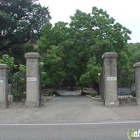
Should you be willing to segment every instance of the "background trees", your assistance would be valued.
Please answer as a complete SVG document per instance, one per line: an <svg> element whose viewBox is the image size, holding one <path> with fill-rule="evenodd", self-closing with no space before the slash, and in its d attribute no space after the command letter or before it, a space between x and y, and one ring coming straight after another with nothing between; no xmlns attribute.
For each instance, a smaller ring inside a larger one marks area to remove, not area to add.
<svg viewBox="0 0 140 140"><path fill-rule="evenodd" d="M10 66L9 75L9 81L10 85L12 82L12 91L14 96L14 100L16 98L21 99L25 95L24 91L25 91L26 80L25 75L26 75L25 68L25 61L24 54L27 52L36 51L37 46L35 45L41 34L41 30L42 26L49 22L50 18L51 18L49 13L48 8L44 7L37 3L37 0L0 0L0 52L0 63L4 63L9 65Z"/></svg>
<svg viewBox="0 0 140 140"><path fill-rule="evenodd" d="M46 24L42 29L42 35L38 42L39 49L42 55L42 60L44 63L45 71L52 67L52 64L48 64L54 59L47 59L48 55L53 51L53 57L55 51L55 56L56 60L59 60L57 65L55 62L55 71L52 73L63 73L63 78L59 81L56 82L60 83L68 83L69 87L71 84L71 90L76 85L82 86L89 85L97 85L98 81L98 73L101 72L102 63L102 59L101 57L103 53L110 51L114 51L118 53L120 57L118 61L118 64L120 67L119 71L121 74L124 69L121 69L121 66L124 66L126 70L130 67L130 65L126 66L121 64L131 61L127 54L127 42L130 38L129 35L131 32L126 28L120 24L115 22L115 19L109 16L106 11L93 7L91 13L85 13L77 9L76 12L71 18L71 22L69 23L59 22L54 25L54 27L50 24ZM53 77L50 73L48 76ZM47 81L47 76L46 79Z"/></svg>
<svg viewBox="0 0 140 140"><path fill-rule="evenodd" d="M131 59L132 63L135 63L140 61L140 43L131 43L127 45L129 54L130 57L131 55Z"/></svg>
<svg viewBox="0 0 140 140"><path fill-rule="evenodd" d="M72 91L74 86L87 86L98 87L98 73L101 72L102 66L102 54L109 51L109 52L113 51L119 53L118 64L118 70L119 86L131 85L133 82L133 70L132 66L134 62L139 61L139 43L135 44L129 44L127 43L130 38L129 36L132 32L119 23L115 22L115 19L109 16L107 12L103 10L93 6L91 13L87 13L77 10L74 15L70 17L71 21L70 23L60 22L56 23L53 27L49 22L50 16L48 9L35 2L38 0L13 0L12 2L9 0L0 0L0 57L4 54L8 54L15 59L15 64L25 63L24 54L29 51L37 51L41 54L42 80L42 86L45 87L49 86L55 88L62 85L67 86L71 86Z"/></svg>
<svg viewBox="0 0 140 140"><path fill-rule="evenodd" d="M7 53L13 56L19 60L21 60L21 58L19 58L18 54L20 54L20 57L23 56L23 55L26 51L33 50L33 42L34 44L38 38L39 40L41 28L44 24L49 21L50 17L48 9L49 8L43 7L39 4L36 3L36 0L5 0L0 0L0 47L0 55Z"/></svg>

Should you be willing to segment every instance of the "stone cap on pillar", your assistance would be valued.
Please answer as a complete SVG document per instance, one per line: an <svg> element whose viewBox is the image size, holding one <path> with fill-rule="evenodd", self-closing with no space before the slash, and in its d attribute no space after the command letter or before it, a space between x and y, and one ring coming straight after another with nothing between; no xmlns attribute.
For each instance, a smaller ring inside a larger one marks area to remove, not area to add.
<svg viewBox="0 0 140 140"><path fill-rule="evenodd" d="M107 52L103 54L102 57L103 59L108 58L117 58L118 57L118 53L112 52Z"/></svg>
<svg viewBox="0 0 140 140"><path fill-rule="evenodd" d="M9 66L6 64L0 64L0 69L9 69Z"/></svg>
<svg viewBox="0 0 140 140"><path fill-rule="evenodd" d="M138 62L134 64L133 67L134 68L139 68L140 66L140 62Z"/></svg>
<svg viewBox="0 0 140 140"><path fill-rule="evenodd" d="M28 52L30 53L26 53L25 56L26 59L40 59L40 57L39 53L35 52Z"/></svg>

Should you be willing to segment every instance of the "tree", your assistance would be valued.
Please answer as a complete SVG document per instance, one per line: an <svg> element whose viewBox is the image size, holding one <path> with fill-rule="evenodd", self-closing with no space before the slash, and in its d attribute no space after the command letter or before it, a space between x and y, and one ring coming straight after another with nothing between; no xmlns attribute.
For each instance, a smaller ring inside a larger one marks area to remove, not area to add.
<svg viewBox="0 0 140 140"><path fill-rule="evenodd" d="M140 44L138 43L131 43L126 45L126 49L125 51L121 51L119 54L118 70L119 87L120 86L125 87L129 87L131 88L133 86L134 82L134 71L133 64L140 61L140 50L139 52Z"/></svg>
<svg viewBox="0 0 140 140"><path fill-rule="evenodd" d="M43 64L42 71L42 83L43 87L49 86L50 87L57 87L57 85L62 83L63 79L64 79L66 74L64 70L62 58L63 58L62 46L60 45L65 39L66 30L64 29L68 29L66 27L67 24L62 22L58 22L53 28L52 25L50 23L46 23L46 24L42 29L42 35L38 41L37 43L39 47L39 51L41 55L41 60Z"/></svg>
<svg viewBox="0 0 140 140"><path fill-rule="evenodd" d="M119 56L118 71L119 86L127 87L131 87L130 88L134 85L134 71L133 64L140 61L140 50L139 52L140 44L138 43L129 43L131 44L127 44L127 46L126 51L121 51Z"/></svg>
<svg viewBox="0 0 140 140"><path fill-rule="evenodd" d="M16 66L14 61L16 60L14 58L9 56L8 54L5 54L1 57L0 62L0 63L5 64L7 64L10 68L11 72L12 71L17 67L17 64Z"/></svg>
<svg viewBox="0 0 140 140"><path fill-rule="evenodd" d="M87 86L90 85L95 88L98 89L99 92L99 86L96 87L96 83L100 82L99 81L98 77L98 73L101 72L101 66L100 68L97 64L96 66L96 58L94 57L90 58L89 59L89 60L87 64L87 68L85 73L81 75L79 82L79 86L80 84L83 88L86 84Z"/></svg>
<svg viewBox="0 0 140 140"><path fill-rule="evenodd" d="M58 55L61 59L61 65L57 66L63 68L61 69L65 74L64 81L69 81L69 85L71 85L71 90L76 85L93 85L98 83L97 76L101 69L102 65L102 61L103 61L101 57L103 53L110 51L114 51L122 55L122 51L126 52L127 48L126 46L127 42L130 38L129 35L131 32L126 28L120 24L115 22L115 19L109 16L106 11L93 7L91 13L85 13L77 9L73 17L72 15L70 24L62 22L58 22L54 27L50 24L49 26L45 25L42 30L42 35L38 42L39 48L43 57L49 53L50 47L54 45L58 47L57 51L62 55ZM46 59L43 59L44 64L48 64L44 60Z"/></svg>
<svg viewBox="0 0 140 140"><path fill-rule="evenodd" d="M137 62L140 62L140 43L131 43L127 45L129 54L130 57L131 55L131 60L133 64Z"/></svg>
<svg viewBox="0 0 140 140"><path fill-rule="evenodd" d="M75 16L71 16L71 20L70 27L74 30L73 34L74 38L78 41L74 41L78 44L74 45L80 48L80 47L84 46L83 53L83 57L87 57L86 61L86 65L87 67L86 72L83 72L80 79L81 82L85 82L89 81L90 84L91 82L91 76L94 83L98 82L97 80L97 76L101 69L102 65L102 61L103 61L101 57L103 53L108 52L112 52L110 51L116 52L120 55L118 56L122 56L122 51L127 53L127 48L126 46L127 42L130 38L129 35L131 32L126 28L119 23L116 23L114 18L110 17L107 13L107 12L102 10L95 7L92 8L92 13L90 14L85 13L79 10L78 9L74 15ZM93 66L89 65L91 62L91 60L94 60ZM121 60L121 57L117 60L119 64ZM89 80L82 80L83 78L87 78ZM120 70L121 68L124 65L120 65Z"/></svg>
<svg viewBox="0 0 140 140"><path fill-rule="evenodd" d="M28 42L35 43L36 41L40 36L40 32L42 27L45 23L49 21L50 17L48 9L48 7L42 7L40 4L36 3L36 0L0 0L0 44L0 51L4 53L5 52L12 51L12 47L14 46L19 47L18 45L22 45Z"/></svg>
<svg viewBox="0 0 140 140"><path fill-rule="evenodd" d="M124 51L121 51L119 54L118 68L117 73L118 71L118 86L121 87L127 87L131 88L131 87L134 83L134 71L132 62L131 57L128 51L128 50Z"/></svg>
<svg viewBox="0 0 140 140"><path fill-rule="evenodd" d="M8 78L9 78L8 81L9 84L12 84L12 92L14 96L14 100L16 98L22 99L25 94L23 93L23 89L25 92L26 84L26 66L21 64L19 66L15 65L15 60L14 58L9 56L8 54L4 54L4 56L3 54L0 60L0 63L5 64L7 64L9 66L8 75L9 75Z"/></svg>
<svg viewBox="0 0 140 140"><path fill-rule="evenodd" d="M110 17L107 13L107 12L102 10L95 7L92 8L92 13L87 14L79 10L78 9L74 15L75 16L71 16L71 20L72 20L70 24L71 28L73 28L77 33L78 41L82 44L86 45L87 47L91 49L91 55L95 55L98 58L97 61L100 60L99 64L100 62L101 64L101 55L106 52L110 51L114 51L118 53L122 50L125 50L127 41L130 39L129 34L132 32L130 31L119 23L116 23L114 18ZM78 36L81 35L83 36Z"/></svg>
<svg viewBox="0 0 140 140"><path fill-rule="evenodd" d="M44 68L43 66L42 73L42 77L41 75L42 82L42 86L45 87L46 87L46 85L50 87L56 88L58 84L62 82L65 77L66 74L64 70L63 72L62 61L61 52L59 47L57 46L50 46L47 53L45 54L47 55L43 55L42 61Z"/></svg>

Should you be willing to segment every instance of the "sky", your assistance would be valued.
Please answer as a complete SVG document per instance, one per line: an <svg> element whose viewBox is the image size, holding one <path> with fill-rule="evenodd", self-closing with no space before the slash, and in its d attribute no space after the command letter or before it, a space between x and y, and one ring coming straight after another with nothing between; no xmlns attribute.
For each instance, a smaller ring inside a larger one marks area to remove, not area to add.
<svg viewBox="0 0 140 140"><path fill-rule="evenodd" d="M95 6L100 9L101 8L106 11L112 17L118 22L127 28L131 31L132 31L132 34L130 35L131 39L129 42L134 43L140 42L140 0L39 0L39 2L42 6L49 7L49 11L52 18L50 22L53 24L59 22L59 21L70 22L70 18L69 17L74 15L75 11L78 9L82 11L82 12L91 13L93 7Z"/></svg>

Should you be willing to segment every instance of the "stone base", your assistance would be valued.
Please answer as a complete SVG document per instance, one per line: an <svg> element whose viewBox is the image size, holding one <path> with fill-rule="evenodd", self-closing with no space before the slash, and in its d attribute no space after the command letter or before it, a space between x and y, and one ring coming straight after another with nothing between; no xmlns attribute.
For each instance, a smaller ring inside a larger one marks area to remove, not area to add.
<svg viewBox="0 0 140 140"><path fill-rule="evenodd" d="M0 109L3 109L8 108L8 102L0 101Z"/></svg>
<svg viewBox="0 0 140 140"><path fill-rule="evenodd" d="M112 101L108 100L105 100L105 106L111 106L111 107L115 106L119 106L119 101L117 100L110 100Z"/></svg>
<svg viewBox="0 0 140 140"><path fill-rule="evenodd" d="M40 107L40 102L38 101L26 101L25 103L26 107L38 107L36 108Z"/></svg>
<svg viewBox="0 0 140 140"><path fill-rule="evenodd" d="M136 103L139 107L140 105L140 99L136 99Z"/></svg>

